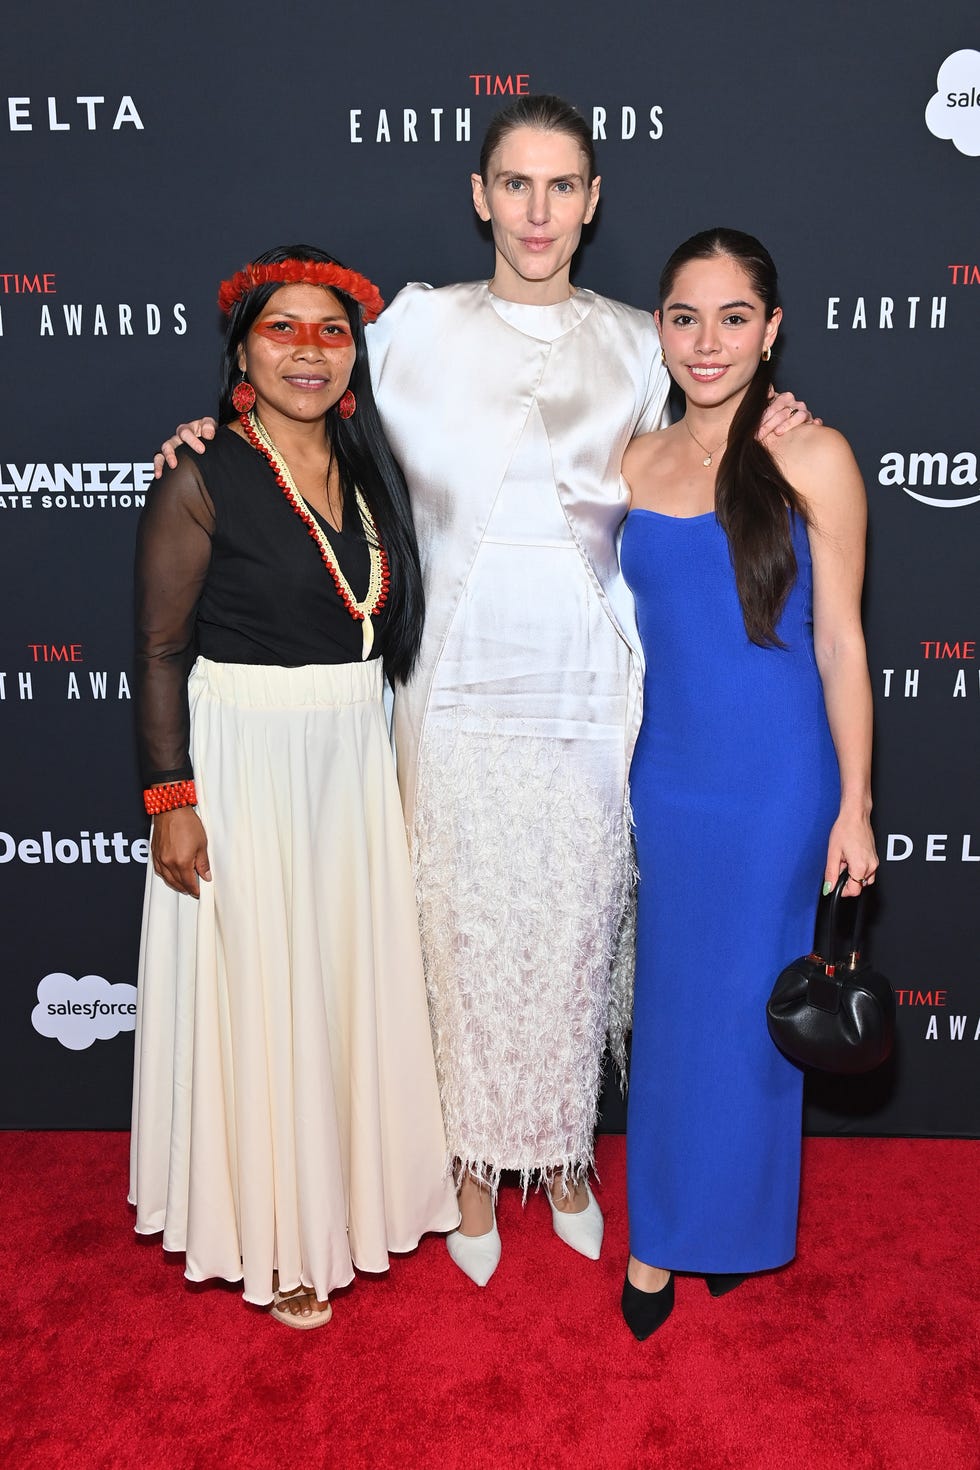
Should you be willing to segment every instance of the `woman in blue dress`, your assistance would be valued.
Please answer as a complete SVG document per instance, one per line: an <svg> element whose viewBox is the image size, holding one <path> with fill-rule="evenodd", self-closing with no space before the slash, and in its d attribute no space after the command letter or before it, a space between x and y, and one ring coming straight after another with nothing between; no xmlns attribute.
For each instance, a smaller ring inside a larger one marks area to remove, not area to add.
<svg viewBox="0 0 980 1470"><path fill-rule="evenodd" d="M704 1275L714 1296L736 1287L745 1274L779 1267L795 1255L803 1076L773 1047L765 1024L765 1000L781 967L812 944L817 888L849 869L848 897L873 880L877 859L870 823L871 694L860 612L866 521L864 486L849 446L834 430L810 425L775 442L755 437L771 383L768 364L781 321L775 266L761 242L739 232L715 228L693 237L676 250L662 273L657 321L666 366L687 397L685 415L668 429L634 439L623 464L632 500L622 544L623 570L634 592L646 662L643 723L630 772L640 875L637 972L627 1146L631 1253L623 1293L623 1316L641 1341L666 1320L674 1301L674 1270Z"/></svg>

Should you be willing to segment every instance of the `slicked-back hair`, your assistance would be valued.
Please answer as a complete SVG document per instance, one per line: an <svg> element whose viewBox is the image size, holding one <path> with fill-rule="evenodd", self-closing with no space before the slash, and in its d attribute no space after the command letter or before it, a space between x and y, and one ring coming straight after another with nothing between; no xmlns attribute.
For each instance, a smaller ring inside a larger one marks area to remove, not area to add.
<svg viewBox="0 0 980 1470"><path fill-rule="evenodd" d="M597 173L595 150L591 130L577 109L560 97L548 94L534 94L520 97L493 117L488 127L482 143L479 167L484 184L489 183L489 168L493 156L507 135L516 129L528 127L547 132L565 133L577 143L587 162L587 182L591 185Z"/></svg>

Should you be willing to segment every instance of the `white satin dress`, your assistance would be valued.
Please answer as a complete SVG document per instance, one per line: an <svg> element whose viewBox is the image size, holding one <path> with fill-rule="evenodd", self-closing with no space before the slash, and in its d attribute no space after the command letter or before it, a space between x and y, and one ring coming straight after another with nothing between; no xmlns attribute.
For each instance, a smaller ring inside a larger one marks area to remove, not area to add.
<svg viewBox="0 0 980 1470"><path fill-rule="evenodd" d="M499 300L482 284L439 289L411 286L401 293L370 334L379 406L412 494L427 589L427 626L419 672L395 706L396 749L415 867L428 997L450 1158L496 1186L502 1169L517 1170L525 1184L542 1173L579 1177L591 1163L600 1073L609 1029L618 1052L629 1020L632 954L622 942L632 878L626 774L638 723L641 669L631 601L618 569L615 542L626 505L618 468L629 437L660 424L667 391L651 317L583 290L556 306L529 306Z"/></svg>

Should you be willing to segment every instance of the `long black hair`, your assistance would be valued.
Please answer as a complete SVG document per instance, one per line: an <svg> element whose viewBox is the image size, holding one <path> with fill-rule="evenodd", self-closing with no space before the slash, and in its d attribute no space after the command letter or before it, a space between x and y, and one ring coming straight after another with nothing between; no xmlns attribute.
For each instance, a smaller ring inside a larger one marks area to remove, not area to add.
<svg viewBox="0 0 980 1470"><path fill-rule="evenodd" d="M805 504L756 435L768 401L771 382L770 364L761 360L735 415L716 479L715 508L718 521L726 532L746 631L751 641L761 646L784 646L775 629L798 571L787 509L808 522ZM717 227L694 234L676 249L666 263L659 281L661 312L680 270L693 260L729 257L744 271L764 305L767 321L779 306L777 269L768 251L756 237L736 230Z"/></svg>
<svg viewBox="0 0 980 1470"><path fill-rule="evenodd" d="M516 128L529 127L543 131L564 133L577 142L587 161L588 183L592 184L597 172L595 150L591 130L582 115L570 104L559 97L548 94L530 94L519 98L496 114L489 124L482 143L479 164L481 178L485 185L489 180L489 168L492 157L507 135Z"/></svg>
<svg viewBox="0 0 980 1470"><path fill-rule="evenodd" d="M330 287L346 311L356 354L349 385L356 398L356 413L346 421L332 408L325 416L325 432L339 468L345 506L354 499L355 487L359 487L370 509L389 562L390 578L384 637L384 667L390 679L406 682L418 657L424 617L424 598L418 550L406 482L383 429L373 394L360 303L336 287ZM225 330L219 415L223 423L238 416L230 397L241 376L237 350L270 298L285 283L275 282L257 286L233 304ZM319 248L298 244L271 249L254 258L253 264L274 264L290 259L340 265L339 261Z"/></svg>

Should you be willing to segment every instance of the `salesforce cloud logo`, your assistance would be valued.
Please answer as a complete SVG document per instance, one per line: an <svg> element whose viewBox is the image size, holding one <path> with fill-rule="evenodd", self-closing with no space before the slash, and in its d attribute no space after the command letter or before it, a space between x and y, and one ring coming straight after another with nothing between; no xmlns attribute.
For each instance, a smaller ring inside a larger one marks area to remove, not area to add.
<svg viewBox="0 0 980 1470"><path fill-rule="evenodd" d="M932 134L938 138L952 141L959 152L970 157L980 156L980 52L970 49L962 49L949 56L940 67L937 80L937 90L928 103L925 113L926 124Z"/></svg>
<svg viewBox="0 0 980 1470"><path fill-rule="evenodd" d="M58 1040L65 1047L74 1051L86 1050L97 1040L110 1040L120 1032L135 1030L136 988L126 983L111 984L99 975L86 975L77 980L67 973L55 972L44 976L37 988L37 1003L32 1012L32 1023L35 1030L43 1036Z"/></svg>

